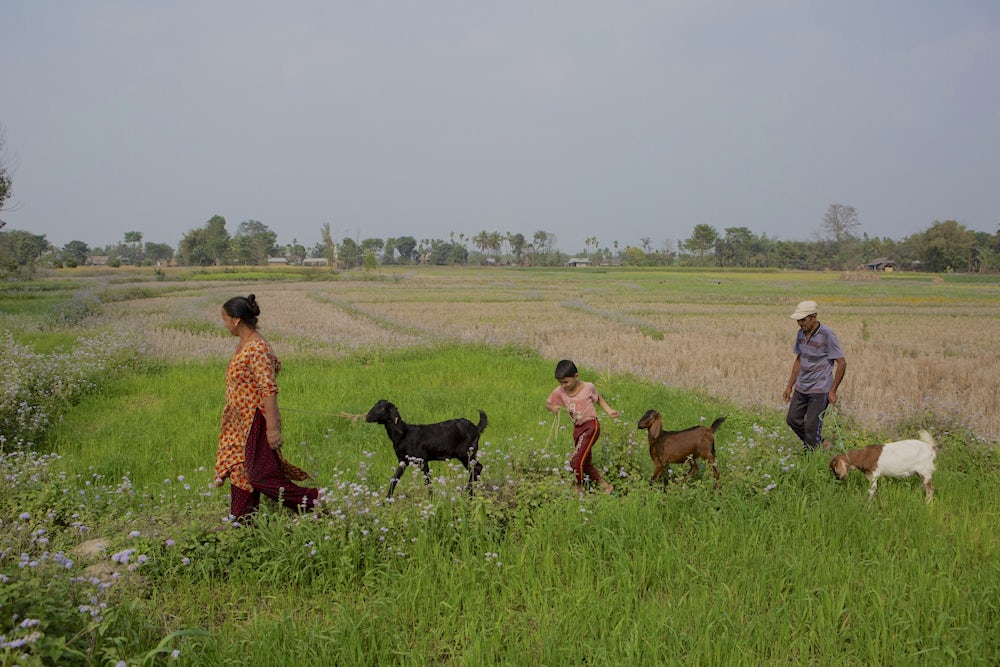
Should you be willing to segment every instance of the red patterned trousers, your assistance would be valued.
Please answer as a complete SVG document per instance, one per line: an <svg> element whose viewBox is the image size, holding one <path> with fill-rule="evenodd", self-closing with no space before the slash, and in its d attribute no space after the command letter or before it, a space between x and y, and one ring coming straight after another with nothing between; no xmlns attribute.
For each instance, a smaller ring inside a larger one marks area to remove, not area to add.
<svg viewBox="0 0 1000 667"><path fill-rule="evenodd" d="M601 482L602 478L598 470L592 463L592 449L600 435L600 425L598 419L594 419L574 426L573 435L575 447L570 460L570 464L575 474L578 483L583 483L585 476L597 483Z"/></svg>

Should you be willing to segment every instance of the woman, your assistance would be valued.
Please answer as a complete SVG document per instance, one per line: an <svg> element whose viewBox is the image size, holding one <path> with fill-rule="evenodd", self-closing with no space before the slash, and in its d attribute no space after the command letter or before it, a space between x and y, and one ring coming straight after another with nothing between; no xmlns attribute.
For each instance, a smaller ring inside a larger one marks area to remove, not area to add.
<svg viewBox="0 0 1000 667"><path fill-rule="evenodd" d="M221 312L223 323L229 332L241 339L226 371L226 402L222 417L219 443L215 468L216 475L215 484L220 487L228 476L231 483L231 515L237 520L257 510L261 493L293 509L312 509L317 500L318 489L299 487L291 481L308 479L307 473L285 461L280 450L282 444L281 421L277 399L278 389L276 378L281 366L270 345L257 331L257 319L261 312L254 295L246 297L235 297L225 302Z"/></svg>

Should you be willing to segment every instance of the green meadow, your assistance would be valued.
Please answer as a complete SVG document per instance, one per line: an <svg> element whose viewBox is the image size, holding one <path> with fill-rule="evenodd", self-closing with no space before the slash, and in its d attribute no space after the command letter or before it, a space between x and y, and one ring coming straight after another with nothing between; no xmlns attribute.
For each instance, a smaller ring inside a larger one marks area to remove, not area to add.
<svg viewBox="0 0 1000 667"><path fill-rule="evenodd" d="M858 302L857 346L878 344L877 325L864 304L892 302L894 309L954 307L971 318L996 298L998 284L947 277L942 284L894 277L869 285L824 276L680 272L455 271L416 277L322 275L307 282L308 320L320 321L320 311L409 339L434 329L415 343L341 346L314 339L308 325L270 335L284 364L279 379L286 458L310 471L326 498L319 512L297 515L266 501L251 527L228 523L228 487L210 488L228 355L165 357L143 349L147 338L186 332L204 348L233 347L217 318L222 296L279 288L286 280L218 273L135 277L135 283L79 275L0 287L0 344L10 402L32 395L48 411L45 425L7 408L5 429L23 428L32 441L18 448L5 432L0 501L0 665L637 665L996 664L1000 651L1000 459L995 443L949 412L908 414L909 424L931 429L940 444L933 502L926 505L918 479L882 480L871 502L861 472L837 483L828 469L829 454L803 455L774 403L749 404L712 386L681 386L606 363L596 353L578 361L582 372L623 415L616 421L599 412L603 431L593 459L617 489L610 497L594 489L581 498L572 491L570 422L544 410L557 358L532 341L513 301L554 306L562 314L598 316L604 329L630 329L653 346L671 331L644 310L642 290L655 290L667 307L773 308L782 315L804 284L828 302ZM432 462L429 488L417 469L404 474L391 501L384 498L396 461L383 426L364 422L363 414L384 397L412 424L489 414L478 455L485 471L468 497L465 470L457 463ZM710 473L653 487L646 437L634 423L650 407L664 413L664 429L679 429L727 416L716 438L722 485L715 489ZM451 326L440 304L489 302L500 304L508 339L458 341L437 335ZM846 412L830 414L837 448L886 436ZM110 354L107 336L125 335L125 311L158 317L156 333L139 331ZM791 361L785 341L772 385L784 382ZM415 301L433 316L427 327L403 309ZM557 316L539 336L560 335ZM609 305L619 292L634 304Z"/></svg>

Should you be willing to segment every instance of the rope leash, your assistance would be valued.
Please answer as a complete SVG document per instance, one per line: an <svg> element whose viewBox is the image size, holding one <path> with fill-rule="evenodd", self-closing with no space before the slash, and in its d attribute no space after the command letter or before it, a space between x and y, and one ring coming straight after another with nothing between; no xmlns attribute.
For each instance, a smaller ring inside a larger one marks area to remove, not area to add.
<svg viewBox="0 0 1000 667"><path fill-rule="evenodd" d="M835 435L834 443L834 448L838 448L842 451L846 452L846 448L841 437L839 426L836 416L836 409L832 404L827 406L821 414L821 418L824 424L828 419L833 428Z"/></svg>
<svg viewBox="0 0 1000 667"><path fill-rule="evenodd" d="M546 446L550 446L557 438L559 429L560 419L562 412L561 410L555 414L546 442ZM623 413L619 413L619 417L612 421L621 435L621 428L625 421L625 417Z"/></svg>
<svg viewBox="0 0 1000 667"><path fill-rule="evenodd" d="M350 419L353 425L356 425L359 420L363 419L367 415L342 412L330 413L292 408L283 406L279 409L283 411L288 411L321 416L336 417Z"/></svg>
<svg viewBox="0 0 1000 667"><path fill-rule="evenodd" d="M550 429L548 437L546 441L546 448L552 445L558 433L561 410L560 412L556 412L553 420L551 429Z"/></svg>

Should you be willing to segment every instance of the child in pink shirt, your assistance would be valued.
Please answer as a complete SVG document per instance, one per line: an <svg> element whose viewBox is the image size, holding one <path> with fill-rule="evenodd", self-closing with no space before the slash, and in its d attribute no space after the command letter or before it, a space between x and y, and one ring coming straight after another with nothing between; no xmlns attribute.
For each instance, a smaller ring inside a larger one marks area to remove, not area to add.
<svg viewBox="0 0 1000 667"><path fill-rule="evenodd" d="M557 415L560 408L565 406L574 424L573 436L574 448L570 463L576 477L575 488L582 495L585 476L593 481L602 485L604 492L610 494L614 489L613 485L603 480L598 470L592 463L592 449L600 434L600 425L598 421L595 405L599 405L612 418L618 418L620 413L612 408L598 392L593 383L580 381L576 365L571 360L560 360L557 365L555 373L559 386L552 391L546 402L546 408Z"/></svg>

